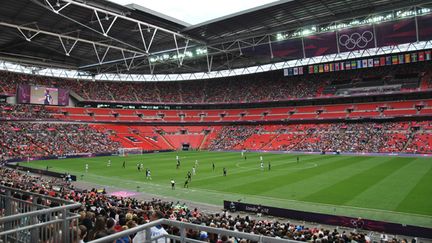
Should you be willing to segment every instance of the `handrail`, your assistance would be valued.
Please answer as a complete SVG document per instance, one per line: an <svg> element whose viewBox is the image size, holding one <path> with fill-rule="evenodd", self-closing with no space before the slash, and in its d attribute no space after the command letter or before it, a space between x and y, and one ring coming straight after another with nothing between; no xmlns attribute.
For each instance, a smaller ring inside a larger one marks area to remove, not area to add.
<svg viewBox="0 0 432 243"><path fill-rule="evenodd" d="M70 201L59 198L52 197L47 195L37 193L26 191L19 189L11 187L0 185L0 189L2 189L17 192L29 195L40 197L48 199L52 201L56 201L59 202L59 201L66 204L70 204L72 202Z"/></svg>
<svg viewBox="0 0 432 243"><path fill-rule="evenodd" d="M52 208L39 210L25 213L21 213L9 216L7 216L0 218L0 224L20 219L21 218L29 216L36 216L45 214L53 212L58 212L71 209L82 207L80 203L75 203L73 204L55 207Z"/></svg>
<svg viewBox="0 0 432 243"><path fill-rule="evenodd" d="M149 230L151 227L159 225L167 225L176 227L182 229L191 229L201 231L205 231L209 233L221 234L235 237L248 239L252 241L258 242L281 243L285 243L289 242L292 243L298 241L277 238L266 236L247 233L228 230L195 224L165 219L160 219L155 221L129 229L111 235L91 241L89 242L94 243L100 243L111 242L122 237L131 235L137 233L141 231ZM173 235L167 235L163 236L159 236L149 239L152 241L156 240L162 237L166 237L170 238L177 239L183 242L186 237ZM188 239L188 241L193 242L200 242L193 239Z"/></svg>

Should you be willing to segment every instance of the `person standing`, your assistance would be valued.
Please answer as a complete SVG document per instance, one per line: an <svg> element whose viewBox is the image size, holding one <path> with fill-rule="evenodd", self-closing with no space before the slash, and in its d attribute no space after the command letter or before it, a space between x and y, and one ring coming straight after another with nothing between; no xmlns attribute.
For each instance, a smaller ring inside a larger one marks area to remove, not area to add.
<svg viewBox="0 0 432 243"><path fill-rule="evenodd" d="M171 186L172 190L175 190L175 182L172 178L171 180Z"/></svg>
<svg viewBox="0 0 432 243"><path fill-rule="evenodd" d="M227 171L225 167L223 169L223 176L226 176L227 175Z"/></svg>

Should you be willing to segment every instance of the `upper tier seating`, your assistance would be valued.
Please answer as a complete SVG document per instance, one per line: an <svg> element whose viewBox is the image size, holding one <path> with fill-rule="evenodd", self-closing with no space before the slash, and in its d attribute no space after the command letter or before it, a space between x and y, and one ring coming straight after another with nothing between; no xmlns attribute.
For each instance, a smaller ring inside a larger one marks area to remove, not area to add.
<svg viewBox="0 0 432 243"><path fill-rule="evenodd" d="M80 96L83 100L119 102L158 103L244 103L284 100L340 95L354 95L392 91L425 90L432 86L429 62L420 62L415 64L398 65L327 73L305 75L290 77L283 77L281 72L273 72L226 78L195 81L171 82L144 82L140 83L120 82L96 82L54 78L5 72L0 72L0 94L15 96L18 85L29 84L62 88L73 91L71 94Z"/></svg>

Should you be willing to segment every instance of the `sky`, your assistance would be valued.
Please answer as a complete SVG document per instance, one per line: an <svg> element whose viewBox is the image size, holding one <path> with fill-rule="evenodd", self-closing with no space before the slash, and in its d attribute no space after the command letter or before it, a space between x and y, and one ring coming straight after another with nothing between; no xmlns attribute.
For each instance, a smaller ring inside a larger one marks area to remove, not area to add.
<svg viewBox="0 0 432 243"><path fill-rule="evenodd" d="M124 5L134 3L177 19L193 25L224 16L248 9L274 2L276 0L109 0L109 1Z"/></svg>

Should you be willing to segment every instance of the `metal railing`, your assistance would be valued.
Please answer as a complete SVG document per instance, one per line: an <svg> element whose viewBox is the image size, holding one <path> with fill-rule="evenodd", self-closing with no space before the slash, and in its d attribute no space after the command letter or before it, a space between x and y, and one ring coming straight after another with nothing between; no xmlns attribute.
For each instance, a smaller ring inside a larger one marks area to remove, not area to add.
<svg viewBox="0 0 432 243"><path fill-rule="evenodd" d="M72 211L79 208L82 204L72 202L35 193L28 192L13 188L0 186L0 243L7 242L15 242L19 243L32 242L75 242L78 237L75 230L72 230L72 226L77 226L79 215ZM46 206L40 202L48 201L53 205L59 206Z"/></svg>
<svg viewBox="0 0 432 243"><path fill-rule="evenodd" d="M114 242L115 240L135 234L139 232L144 232L145 238L145 243L161 243L176 242L183 243L192 242L190 243L204 242L196 239L188 238L186 233L188 230L192 230L200 232L205 231L208 235L213 234L230 237L238 239L245 239L251 242L266 243L293 243L298 241L277 238L235 231L189 223L164 219L160 219L155 221L126 230L101 238L89 242L96 243ZM159 225L170 226L177 228L179 233L178 235L169 234L152 236L151 228Z"/></svg>

